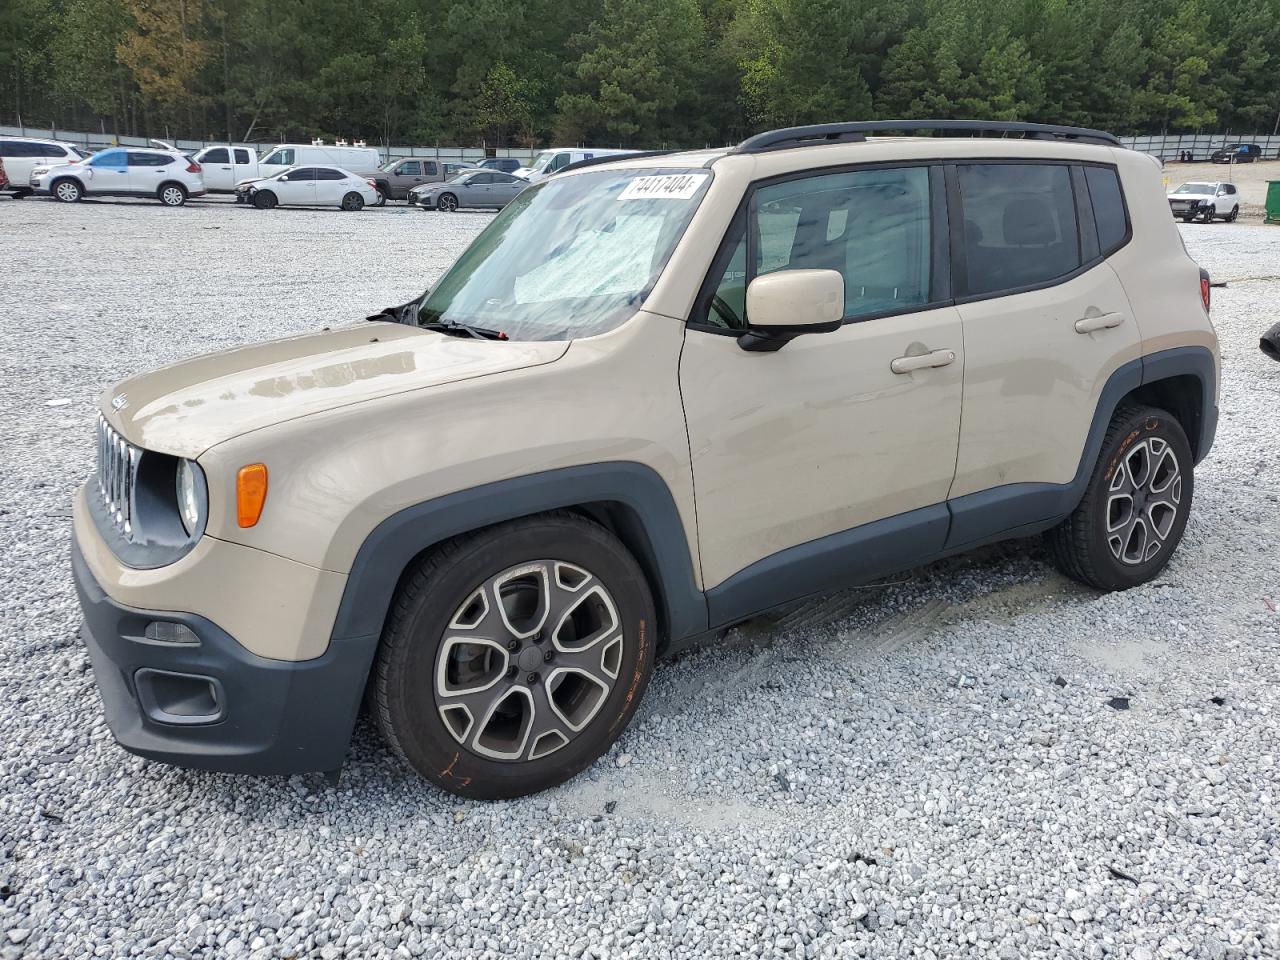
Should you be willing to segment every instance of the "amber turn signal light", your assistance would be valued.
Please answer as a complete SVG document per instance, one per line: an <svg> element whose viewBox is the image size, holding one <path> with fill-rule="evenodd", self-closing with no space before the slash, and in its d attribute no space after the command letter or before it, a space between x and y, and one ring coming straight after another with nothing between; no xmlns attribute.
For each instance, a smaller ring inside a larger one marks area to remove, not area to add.
<svg viewBox="0 0 1280 960"><path fill-rule="evenodd" d="M259 520L263 509L268 488L268 472L265 464L255 463L243 467L238 471L236 484L238 525L242 528L249 528L255 526Z"/></svg>

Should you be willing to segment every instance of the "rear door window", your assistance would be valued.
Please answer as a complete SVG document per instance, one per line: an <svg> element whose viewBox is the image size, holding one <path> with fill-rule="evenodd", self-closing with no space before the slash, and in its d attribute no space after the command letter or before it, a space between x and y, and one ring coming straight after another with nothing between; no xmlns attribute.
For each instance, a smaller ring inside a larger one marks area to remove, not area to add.
<svg viewBox="0 0 1280 960"><path fill-rule="evenodd" d="M1049 284L1074 272L1081 266L1080 240L1069 166L1064 164L986 163L957 165L963 223L966 294L980 296Z"/></svg>
<svg viewBox="0 0 1280 960"><path fill-rule="evenodd" d="M249 151L245 149L237 149L234 150L235 164L246 164L251 163Z"/></svg>
<svg viewBox="0 0 1280 960"><path fill-rule="evenodd" d="M1125 203L1116 170L1106 167L1085 166L1084 173L1098 235L1098 245L1103 257L1107 256L1124 244L1129 232Z"/></svg>

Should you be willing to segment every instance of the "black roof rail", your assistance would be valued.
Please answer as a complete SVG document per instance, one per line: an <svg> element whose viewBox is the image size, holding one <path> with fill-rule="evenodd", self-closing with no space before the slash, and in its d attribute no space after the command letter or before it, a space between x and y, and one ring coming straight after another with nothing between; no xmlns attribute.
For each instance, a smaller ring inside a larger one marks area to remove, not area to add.
<svg viewBox="0 0 1280 960"><path fill-rule="evenodd" d="M1112 146L1124 146L1118 138L1104 131L1077 127L1009 121L949 120L877 120L790 127L754 135L741 142L730 152L742 154L758 153L788 148L846 142L863 142L870 133L933 131L964 133L975 136L991 133L1018 134L1027 139L1048 139L1096 143Z"/></svg>
<svg viewBox="0 0 1280 960"><path fill-rule="evenodd" d="M646 151L620 154L610 154L602 156L588 158L568 164L555 172L557 174L569 171L611 162L637 159L667 155L689 151L670 149L666 150Z"/></svg>

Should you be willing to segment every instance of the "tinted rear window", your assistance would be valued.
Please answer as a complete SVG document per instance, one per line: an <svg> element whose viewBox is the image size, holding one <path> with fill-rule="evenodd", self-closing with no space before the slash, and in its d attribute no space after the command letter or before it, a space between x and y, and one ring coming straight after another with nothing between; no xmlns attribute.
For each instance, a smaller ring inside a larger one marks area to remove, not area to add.
<svg viewBox="0 0 1280 960"><path fill-rule="evenodd" d="M968 295L980 295L1049 283L1074 271L1081 265L1078 230L1069 166L1062 164L960 164L958 172L964 228Z"/></svg>
<svg viewBox="0 0 1280 960"><path fill-rule="evenodd" d="M1124 199L1116 172L1110 168L1096 167L1085 167L1084 171L1097 229L1099 247L1103 256L1107 256L1124 243L1128 232Z"/></svg>

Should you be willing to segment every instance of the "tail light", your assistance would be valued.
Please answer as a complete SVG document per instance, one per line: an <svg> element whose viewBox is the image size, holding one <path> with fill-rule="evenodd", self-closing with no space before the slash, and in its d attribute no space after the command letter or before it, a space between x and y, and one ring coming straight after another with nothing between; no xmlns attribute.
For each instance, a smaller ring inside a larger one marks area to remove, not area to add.
<svg viewBox="0 0 1280 960"><path fill-rule="evenodd" d="M1209 312L1211 301L1211 292L1210 275L1204 268L1200 268L1200 292L1203 305L1206 312Z"/></svg>
<svg viewBox="0 0 1280 960"><path fill-rule="evenodd" d="M201 173L202 169L201 165L193 160L192 160L186 168L186 172L191 173Z"/></svg>

